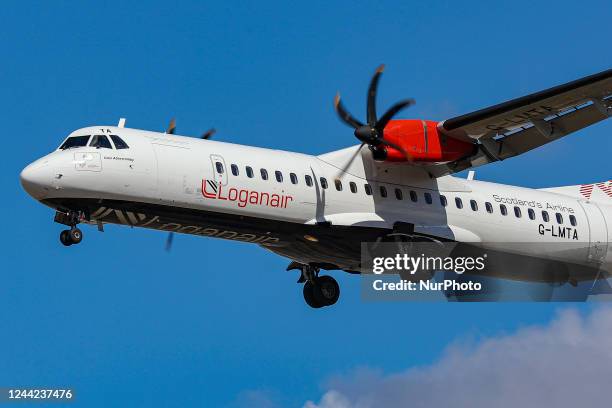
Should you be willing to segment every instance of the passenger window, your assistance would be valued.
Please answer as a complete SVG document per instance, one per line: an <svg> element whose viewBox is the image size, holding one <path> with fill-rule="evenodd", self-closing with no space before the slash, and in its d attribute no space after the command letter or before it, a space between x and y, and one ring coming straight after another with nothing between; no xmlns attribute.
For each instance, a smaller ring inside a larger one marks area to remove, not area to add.
<svg viewBox="0 0 612 408"><path fill-rule="evenodd" d="M485 202L485 207L487 212L489 213L493 213L493 207L491 203L489 202Z"/></svg>
<svg viewBox="0 0 612 408"><path fill-rule="evenodd" d="M283 177L282 172L277 170L276 172L275 170L275 177L277 181L278 183L279 181L279 183L283 181Z"/></svg>
<svg viewBox="0 0 612 408"><path fill-rule="evenodd" d="M239 174L239 170L237 165L233 164L231 164L231 171L234 176L238 176Z"/></svg>
<svg viewBox="0 0 612 408"><path fill-rule="evenodd" d="M535 211L531 208L529 208L528 211L528 215L529 219L534 220L535 220L536 216L535 215Z"/></svg>
<svg viewBox="0 0 612 408"><path fill-rule="evenodd" d="M577 227L577 222L575 216L573 215L571 215L569 216L570 224L575 227L576 225Z"/></svg>
<svg viewBox="0 0 612 408"><path fill-rule="evenodd" d="M305 175L305 182L308 187L312 187L313 185L313 181L311 176L309 175Z"/></svg>
<svg viewBox="0 0 612 408"><path fill-rule="evenodd" d="M544 222L549 222L549 213L548 215L547 211L542 211L542 218Z"/></svg>
<svg viewBox="0 0 612 408"><path fill-rule="evenodd" d="M478 206L476 201L474 200L470 200L470 204L471 208L473 211L477 211L478 210Z"/></svg>
<svg viewBox="0 0 612 408"><path fill-rule="evenodd" d="M250 166L246 166L246 171L247 177L252 178L254 177L254 173L252 168Z"/></svg>
<svg viewBox="0 0 612 408"><path fill-rule="evenodd" d="M402 200L403 198L403 193L401 189L397 188L395 190L395 195L398 200Z"/></svg>
<svg viewBox="0 0 612 408"><path fill-rule="evenodd" d="M220 162L215 162L215 164L216 170L218 174L223 174L224 172L223 164Z"/></svg>
<svg viewBox="0 0 612 408"><path fill-rule="evenodd" d="M429 192L425 192L424 195L425 200L427 204L432 204L433 200L432 202L432 197L430 193Z"/></svg>
<svg viewBox="0 0 612 408"><path fill-rule="evenodd" d="M333 182L335 182L335 186L337 191L342 191L342 184L340 180L338 179L337 179Z"/></svg>
<svg viewBox="0 0 612 408"><path fill-rule="evenodd" d="M380 193L381 197L386 198L387 196L387 191L385 186L380 186Z"/></svg>
<svg viewBox="0 0 612 408"><path fill-rule="evenodd" d="M268 173L266 169L261 168L260 171L260 173L262 180L268 180Z"/></svg>
<svg viewBox="0 0 612 408"><path fill-rule="evenodd" d="M88 141L90 137L89 135L85 136L76 136L70 137L61 145L59 149L62 150L66 150L71 148L82 147L86 146Z"/></svg>
<svg viewBox="0 0 612 408"><path fill-rule="evenodd" d="M349 183L350 191L353 193L357 193L357 188L356 183L352 182Z"/></svg>
<svg viewBox="0 0 612 408"><path fill-rule="evenodd" d="M364 188L366 195L372 195L372 190L370 185L368 184L364 184Z"/></svg>
<svg viewBox="0 0 612 408"><path fill-rule="evenodd" d="M458 209L462 209L463 207L462 201L461 198L457 197L455 199L456 206Z"/></svg>
<svg viewBox="0 0 612 408"><path fill-rule="evenodd" d="M321 177L320 180L321 185L323 189L327 189L328 188L328 184L326 178Z"/></svg>
<svg viewBox="0 0 612 408"><path fill-rule="evenodd" d="M507 214L507 209L505 205L504 204L500 204L500 211L503 216L506 216Z"/></svg>
<svg viewBox="0 0 612 408"><path fill-rule="evenodd" d="M558 224L563 224L563 218L561 214L560 213L556 213L556 220Z"/></svg>
<svg viewBox="0 0 612 408"><path fill-rule="evenodd" d="M440 195L440 202L443 207L446 207L448 204L447 199L444 195Z"/></svg>
<svg viewBox="0 0 612 408"><path fill-rule="evenodd" d="M516 206L515 205L514 210L515 215L517 218L521 218L522 215L520 207Z"/></svg>
<svg viewBox="0 0 612 408"><path fill-rule="evenodd" d="M296 184L298 183L298 179L295 173L290 173L290 179L292 184Z"/></svg>
<svg viewBox="0 0 612 408"><path fill-rule="evenodd" d="M112 149L112 146L108 138L104 135L94 135L90 144L90 147L101 148Z"/></svg>
<svg viewBox="0 0 612 408"><path fill-rule="evenodd" d="M417 202L418 199L417 194L416 192L411 190L409 194L410 196L411 201L413 202Z"/></svg>
<svg viewBox="0 0 612 408"><path fill-rule="evenodd" d="M120 150L121 149L128 149L129 147L126 142L123 141L119 136L115 135L110 135L110 137L112 140L114 144L116 149Z"/></svg>

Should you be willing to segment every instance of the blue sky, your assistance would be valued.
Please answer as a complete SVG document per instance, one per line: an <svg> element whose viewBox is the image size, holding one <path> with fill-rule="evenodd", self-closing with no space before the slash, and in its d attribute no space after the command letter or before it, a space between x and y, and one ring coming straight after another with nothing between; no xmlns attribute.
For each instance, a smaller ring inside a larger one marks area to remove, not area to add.
<svg viewBox="0 0 612 408"><path fill-rule="evenodd" d="M113 124L125 116L129 127L163 130L172 116L177 118L177 134L196 135L214 125L219 140L318 154L354 144L353 133L338 120L331 107L334 94L340 90L348 107L361 118L365 112L365 95L368 79L378 63L388 64L379 92L381 108L408 96L418 101L403 117L441 120L610 68L609 33L610 3L593 1L586 4L559 1L550 6L518 1L502 4L487 2L325 2L289 3L157 2L142 4L123 2L89 5L10 2L2 7L0 76L4 155L0 163L3 198L2 271L0 275L0 386L65 385L75 388L80 404L91 407L125 404L132 406L300 406L307 400L318 400L326 390L328 379L364 367L391 373L434 362L453 341L503 335L529 325L548 323L562 306L555 304L469 304L361 303L358 278L336 274L344 293L336 307L316 311L305 307L295 273L284 271L288 261L252 245L177 235L172 253L164 252L165 234L110 226L103 235L87 227L83 245L64 249L57 240L61 227L52 221L53 212L30 199L20 187L17 175L26 164L54 149L69 131L88 125ZM611 122L599 124L525 156L478 169L478 179L538 187L610 180ZM582 313L592 306L577 305Z"/></svg>

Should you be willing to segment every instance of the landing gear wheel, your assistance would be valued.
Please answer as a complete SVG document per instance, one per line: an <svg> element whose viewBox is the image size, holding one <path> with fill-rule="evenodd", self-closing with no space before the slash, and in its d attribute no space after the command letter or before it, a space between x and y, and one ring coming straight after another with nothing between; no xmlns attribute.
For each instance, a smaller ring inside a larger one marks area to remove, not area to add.
<svg viewBox="0 0 612 408"><path fill-rule="evenodd" d="M322 276L317 278L314 282L310 280L305 283L303 289L303 293L306 303L313 308L320 308L326 306L330 306L336 303L340 294L339 286L335 279L330 276Z"/></svg>
<svg viewBox="0 0 612 408"><path fill-rule="evenodd" d="M309 281L307 281L304 285L303 290L303 294L305 301L310 307L315 308L319 308L323 306L323 305L319 303L317 299L315 297L314 290L314 285Z"/></svg>
<svg viewBox="0 0 612 408"><path fill-rule="evenodd" d="M74 245L80 243L83 237L81 230L75 227L76 228L72 228L69 232L70 239Z"/></svg>
<svg viewBox="0 0 612 408"><path fill-rule="evenodd" d="M314 293L315 298L319 304L321 304L324 306L330 306L336 303L338 299L340 294L340 290L339 286L337 282L333 277L325 275L326 276L320 276L316 281Z"/></svg>
<svg viewBox="0 0 612 408"><path fill-rule="evenodd" d="M298 283L304 283L303 294L305 301L311 308L320 308L326 306L330 306L336 303L340 294L340 289L336 280L330 276L319 276L320 268L312 265L304 264L300 264L294 261L288 266L287 270L301 269L301 274Z"/></svg>
<svg viewBox="0 0 612 408"><path fill-rule="evenodd" d="M60 239L61 243L65 246L69 246L73 243L70 237L70 231L68 230L63 230L60 234Z"/></svg>

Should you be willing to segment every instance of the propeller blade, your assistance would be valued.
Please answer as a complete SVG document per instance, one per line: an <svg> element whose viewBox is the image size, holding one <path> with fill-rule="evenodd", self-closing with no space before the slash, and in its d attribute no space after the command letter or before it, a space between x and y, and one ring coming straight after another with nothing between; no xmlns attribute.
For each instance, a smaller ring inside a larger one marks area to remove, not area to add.
<svg viewBox="0 0 612 408"><path fill-rule="evenodd" d="M384 128L393 117L400 111L405 108L415 104L414 99L408 99L399 102L395 104L385 112L385 113L380 119L376 125L377 130L381 136Z"/></svg>
<svg viewBox="0 0 612 408"><path fill-rule="evenodd" d="M216 133L216 129L212 128L202 134L201 139L205 139L206 140L210 138Z"/></svg>
<svg viewBox="0 0 612 408"><path fill-rule="evenodd" d="M351 115L342 104L339 93L336 96L334 102L335 109L340 119L348 125L355 129L354 135L362 144L343 170L341 176L352 163L364 144L369 145L373 152L376 160L383 158L376 153L381 153L377 148L381 145L388 146L400 152L410 161L411 158L406 150L400 146L383 139L384 129L392 118L399 112L415 103L414 99L407 99L399 102L393 105L383 114L381 118L377 119L376 106L376 98L379 81L385 67L384 65L380 65L376 70L370 82L367 97L367 121L365 125Z"/></svg>
<svg viewBox="0 0 612 408"><path fill-rule="evenodd" d="M359 147L351 157L349 161L347 163L341 170L338 174L336 178L337 179L342 179L342 178L346 172L360 152L366 143L362 143Z"/></svg>
<svg viewBox="0 0 612 408"><path fill-rule="evenodd" d="M168 253L171 249L173 241L174 233L170 231L167 237L165 248L165 249Z"/></svg>
<svg viewBox="0 0 612 408"><path fill-rule="evenodd" d="M356 129L364 125L361 122L353 117L345 108L341 101L339 93L335 96L334 103L334 107L340 118L340 119L348 125Z"/></svg>
<svg viewBox="0 0 612 408"><path fill-rule="evenodd" d="M380 143L386 145L395 149L399 151L409 160L411 160L411 158L406 150L400 146L394 143L393 143L381 138L380 141Z"/></svg>
<svg viewBox="0 0 612 408"><path fill-rule="evenodd" d="M378 83L381 75L383 72L385 67L383 63L377 68L375 73L371 80L368 91L367 104L367 122L371 127L375 126L377 120L376 109L376 99Z"/></svg>
<svg viewBox="0 0 612 408"><path fill-rule="evenodd" d="M176 127L176 123L175 118L172 118L166 131L167 134L174 134L175 132Z"/></svg>

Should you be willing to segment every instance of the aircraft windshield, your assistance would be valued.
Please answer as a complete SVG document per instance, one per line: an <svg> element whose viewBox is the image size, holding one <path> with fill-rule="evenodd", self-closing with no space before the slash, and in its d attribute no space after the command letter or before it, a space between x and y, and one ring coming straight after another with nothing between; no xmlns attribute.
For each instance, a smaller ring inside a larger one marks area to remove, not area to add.
<svg viewBox="0 0 612 408"><path fill-rule="evenodd" d="M110 135L110 136L114 143L116 149L128 149L129 147L125 141L118 136L116 135Z"/></svg>
<svg viewBox="0 0 612 408"><path fill-rule="evenodd" d="M111 143L105 135L94 135L90 144L91 147L102 148L112 149Z"/></svg>
<svg viewBox="0 0 612 408"><path fill-rule="evenodd" d="M60 150L66 150L72 148L81 147L86 146L90 136L88 135L84 136L76 136L70 137L60 146Z"/></svg>

